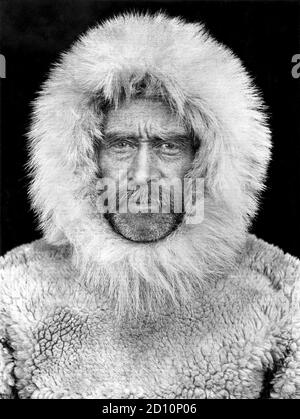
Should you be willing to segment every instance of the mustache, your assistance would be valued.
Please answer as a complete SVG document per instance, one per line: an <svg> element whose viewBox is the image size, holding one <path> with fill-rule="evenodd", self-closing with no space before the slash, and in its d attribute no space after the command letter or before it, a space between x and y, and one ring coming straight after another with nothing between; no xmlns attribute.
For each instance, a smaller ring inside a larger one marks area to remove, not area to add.
<svg viewBox="0 0 300 419"><path fill-rule="evenodd" d="M142 207L147 213L147 207L151 212L178 213L183 213L184 211L183 189L181 184L175 187L174 188L174 183L171 183L167 180L160 180L158 181L154 180L150 180L146 183L138 185L127 181L119 180L115 182L115 187L101 190L97 197L105 196L104 205L108 207L108 212L110 212L109 203L113 203L112 208L118 212L123 212L122 210L128 208L130 213L133 208L137 211Z"/></svg>

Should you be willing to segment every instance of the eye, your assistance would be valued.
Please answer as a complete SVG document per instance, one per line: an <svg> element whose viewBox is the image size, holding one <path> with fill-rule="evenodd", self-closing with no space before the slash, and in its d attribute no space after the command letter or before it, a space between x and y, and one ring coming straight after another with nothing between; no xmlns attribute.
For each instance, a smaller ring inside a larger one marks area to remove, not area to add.
<svg viewBox="0 0 300 419"><path fill-rule="evenodd" d="M125 140L121 140L116 142L115 142L112 144L111 144L110 148L117 152L127 152L133 149L135 145L130 142Z"/></svg>
<svg viewBox="0 0 300 419"><path fill-rule="evenodd" d="M172 155L178 154L180 150L180 147L177 145L171 142L165 142L159 145L159 149L165 154Z"/></svg>

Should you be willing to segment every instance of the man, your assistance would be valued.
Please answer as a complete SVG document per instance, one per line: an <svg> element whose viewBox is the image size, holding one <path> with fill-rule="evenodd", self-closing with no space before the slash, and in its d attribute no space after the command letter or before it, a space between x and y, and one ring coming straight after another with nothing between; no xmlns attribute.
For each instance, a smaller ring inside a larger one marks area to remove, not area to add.
<svg viewBox="0 0 300 419"><path fill-rule="evenodd" d="M256 211L270 155L270 135L262 110L262 101L240 61L226 48L210 37L201 25L191 24L159 14L155 16L125 15L109 21L91 30L74 45L53 70L36 102L30 134L32 181L30 193L45 238L10 251L1 261L1 312L0 393L6 398L134 397L151 398L297 398L300 394L299 261L246 232Z"/></svg>

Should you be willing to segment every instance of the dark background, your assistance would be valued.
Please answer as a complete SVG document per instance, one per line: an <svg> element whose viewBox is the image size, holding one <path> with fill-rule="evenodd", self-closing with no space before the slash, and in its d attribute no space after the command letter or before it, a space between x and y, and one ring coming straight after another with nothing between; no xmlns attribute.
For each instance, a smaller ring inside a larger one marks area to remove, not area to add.
<svg viewBox="0 0 300 419"><path fill-rule="evenodd" d="M1 79L1 141L2 145L1 188L1 222L2 234L1 253L21 244L38 238L37 224L30 209L26 191L28 181L24 167L27 159L25 135L29 124L30 104L46 75L50 65L79 35L97 22L125 10L164 11L173 16L179 15L190 21L204 21L211 34L228 46L239 56L255 79L269 108L271 129L273 133L273 159L269 169L269 176L260 211L254 222L252 231L265 240L279 246L285 251L300 257L299 201L300 171L300 123L299 119L300 101L300 79L294 79L291 74L293 55L300 53L300 3L293 1L209 1L153 1L143 2L80 0L51 1L31 0L1 0L0 5L1 20L0 25L0 52L6 56L6 79Z"/></svg>

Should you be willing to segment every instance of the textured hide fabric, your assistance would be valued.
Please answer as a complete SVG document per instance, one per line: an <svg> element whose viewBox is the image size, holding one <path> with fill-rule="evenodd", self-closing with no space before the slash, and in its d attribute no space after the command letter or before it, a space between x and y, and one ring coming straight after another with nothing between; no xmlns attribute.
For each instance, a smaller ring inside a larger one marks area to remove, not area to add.
<svg viewBox="0 0 300 419"><path fill-rule="evenodd" d="M135 321L116 323L107 302L83 289L70 262L68 249L51 247L42 240L14 249L1 260L1 316L0 391L3 398L119 398L126 397L163 398L296 398L300 396L300 329L299 286L300 264L297 259L253 236L249 236L238 268L226 278L196 297L193 310L176 310L160 314L154 319L139 318Z"/></svg>
<svg viewBox="0 0 300 419"><path fill-rule="evenodd" d="M44 237L40 240L13 250L1 259L0 284L0 394L5 398L108 398L131 397L158 398L300 398L300 353L299 260L248 234L249 225L257 210L270 156L271 142L262 100L240 60L227 48L212 38L201 24L191 24L160 14L154 16L129 14L112 19L90 30L80 38L52 69L35 102L30 131L28 135L31 173L30 196ZM97 180L101 174L97 158L97 147L104 135L105 110L124 101L139 98L161 100L180 118L200 144L188 175L192 179L205 178L204 219L200 224L187 224L185 217L179 227L166 238L154 243L130 242L113 231L95 205ZM127 312L117 313L115 302L122 300L125 308L131 309L132 295L139 301L148 296L162 295L171 289L180 304L154 304L153 312L139 310L131 317ZM182 299L181 290L187 290L191 299Z"/></svg>

